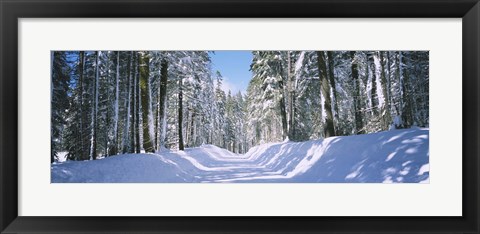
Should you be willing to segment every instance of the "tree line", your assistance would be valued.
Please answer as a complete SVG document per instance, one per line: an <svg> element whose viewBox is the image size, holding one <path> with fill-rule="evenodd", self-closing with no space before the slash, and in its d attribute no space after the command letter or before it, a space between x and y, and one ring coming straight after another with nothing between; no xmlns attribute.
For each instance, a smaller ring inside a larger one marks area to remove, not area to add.
<svg viewBox="0 0 480 234"><path fill-rule="evenodd" d="M105 157L118 154L160 151L164 149L176 149L180 150L205 144L212 144L239 153L245 153L250 147L263 143L288 139L298 141L341 135L363 134L394 128L407 128L413 125L428 126L428 52L422 51L252 51L252 75L246 94L226 92L221 89L223 79L221 73L212 69L211 52L203 51L53 51L51 61L52 76L51 89L51 162L55 161L58 152L66 151L68 160L94 160L100 156Z"/></svg>
<svg viewBox="0 0 480 234"><path fill-rule="evenodd" d="M263 142L280 141L286 139L300 141L340 135L349 135L369 133L396 128L408 128L415 125L425 127L429 126L429 51L254 51L251 69L254 74L247 91L248 137L253 145Z"/></svg>

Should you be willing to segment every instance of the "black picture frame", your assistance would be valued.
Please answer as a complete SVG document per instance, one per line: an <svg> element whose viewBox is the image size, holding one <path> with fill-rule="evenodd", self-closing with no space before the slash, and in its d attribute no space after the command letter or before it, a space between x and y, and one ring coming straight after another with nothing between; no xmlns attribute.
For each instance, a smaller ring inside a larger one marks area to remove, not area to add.
<svg viewBox="0 0 480 234"><path fill-rule="evenodd" d="M129 0L110 1L102 0L0 0L1 29L0 127L0 227L1 233L175 233L252 233L361 232L365 233L378 232L418 232L479 233L479 154L479 82L480 6L477 0L296 0L145 0L141 1ZM461 217L32 217L18 216L18 92L18 18L57 18L59 17L71 18L78 17L85 18L160 17L237 17L243 18L316 17L339 17L436 18L462 18L462 60L462 102L463 114L462 132L463 200Z"/></svg>

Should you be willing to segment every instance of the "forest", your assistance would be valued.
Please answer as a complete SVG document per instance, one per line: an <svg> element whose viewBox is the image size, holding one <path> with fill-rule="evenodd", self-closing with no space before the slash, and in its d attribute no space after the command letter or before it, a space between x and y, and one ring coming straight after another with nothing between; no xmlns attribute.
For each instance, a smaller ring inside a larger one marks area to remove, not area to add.
<svg viewBox="0 0 480 234"><path fill-rule="evenodd" d="M231 93L222 89L222 71L213 70L211 57L216 51L51 51L51 163L57 162L59 152L66 152L66 159L74 161L92 160L125 154L156 153L173 150L180 151L204 145L213 145L240 155L248 152L251 148L262 144L287 141L300 142L331 137L367 134L396 129L408 129L412 127L429 127L429 51L252 51L251 71L253 77L246 77L249 81L246 92Z"/></svg>

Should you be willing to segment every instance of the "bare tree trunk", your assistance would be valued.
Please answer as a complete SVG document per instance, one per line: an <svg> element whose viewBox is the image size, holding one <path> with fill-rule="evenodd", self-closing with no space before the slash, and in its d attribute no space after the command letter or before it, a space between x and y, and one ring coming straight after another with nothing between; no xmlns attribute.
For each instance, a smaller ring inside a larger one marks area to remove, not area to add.
<svg viewBox="0 0 480 234"><path fill-rule="evenodd" d="M54 93L53 91L55 87L54 86L53 78L54 76L54 68L55 52L53 51L51 51L51 56L50 67L51 75L50 73L51 78L50 85L51 83L50 92L50 96L51 100L50 101L52 105L54 99L53 95ZM52 122L51 131L50 129L51 137L50 141L51 149L51 163L55 162L56 154L56 153L54 149L55 144L54 137L54 130L53 122ZM51 117L51 122L55 118Z"/></svg>
<svg viewBox="0 0 480 234"><path fill-rule="evenodd" d="M374 60L374 52L367 52L367 73L369 69L370 70L371 76L371 86L372 84L371 91L371 97L370 95L371 101L371 105L372 113L374 117L378 115L378 98L377 91L376 76L376 72Z"/></svg>
<svg viewBox="0 0 480 234"><path fill-rule="evenodd" d="M159 133L158 150L159 150L163 147L165 147L165 142L167 126L166 119L166 98L168 75L168 63L166 59L163 59L161 63L161 74L160 78L159 97L159 127L158 127L160 132Z"/></svg>
<svg viewBox="0 0 480 234"><path fill-rule="evenodd" d="M279 91L280 90L282 95L281 96L279 102L280 111L282 124L282 139L286 139L288 135L288 125L287 118L285 101L286 93L284 87L283 81L283 77L282 76L278 83L279 87ZM280 73L283 74L283 73L284 72Z"/></svg>
<svg viewBox="0 0 480 234"><path fill-rule="evenodd" d="M294 124L295 124L294 120L295 112L295 97L294 77L292 74L291 69L292 71L291 62L291 53L292 52L288 51L288 64L287 68L288 70L287 75L287 79L289 83L288 87L290 96L289 101L290 99L289 108L289 131L288 136L290 140L295 139L295 129Z"/></svg>
<svg viewBox="0 0 480 234"><path fill-rule="evenodd" d="M354 88L354 106L355 124L356 134L364 134L363 127L362 113L361 110L362 108L360 94L360 82L359 78L358 65L356 61L355 60L355 51L350 51L350 54L352 62L351 67L351 71Z"/></svg>
<svg viewBox="0 0 480 234"><path fill-rule="evenodd" d="M195 132L194 126L195 118L196 114L194 110L192 108L192 111L190 123L190 129L189 140L186 141L189 142L190 147L193 147L195 144L194 134Z"/></svg>
<svg viewBox="0 0 480 234"><path fill-rule="evenodd" d="M288 129L287 126L288 126L287 122L285 102L285 95L283 95L280 99L279 105L280 105L281 116L282 124L282 138L285 139L286 139L288 133ZM280 81L279 83L281 83Z"/></svg>
<svg viewBox="0 0 480 234"><path fill-rule="evenodd" d="M131 122L130 124L131 108L131 102L132 96L131 98L132 93L131 90L132 82L131 67L132 53L131 51L128 57L127 68L128 84L127 91L128 89L128 94L126 99L125 100L125 105L127 108L125 118L125 126L123 135L122 148L122 153L124 154L128 152L129 152L130 147L130 128Z"/></svg>
<svg viewBox="0 0 480 234"><path fill-rule="evenodd" d="M132 125L132 135L133 133L132 142L132 152L136 153L140 153L140 132L139 128L140 124L140 117L139 119L140 113L140 92L139 88L138 63L139 59L138 55L135 51L134 54L133 52L134 56L133 66L134 70L133 75L133 86L132 84L133 91L132 104L133 102Z"/></svg>
<svg viewBox="0 0 480 234"><path fill-rule="evenodd" d="M78 160L84 160L88 159L88 155L86 155L84 136L84 114L83 107L84 103L83 98L83 94L84 90L83 86L84 80L83 82L84 72L84 66L85 52L80 50L79 55L79 68L78 66L79 72L79 95L80 103L79 108L80 116L79 120L80 132L80 136L81 152L77 159Z"/></svg>
<svg viewBox="0 0 480 234"><path fill-rule="evenodd" d="M405 68L407 67L402 67L402 63L403 57L400 51L400 76L402 90L402 94L401 98L402 100L402 104L403 104L401 108L402 110L402 120L405 128L406 128L410 127L413 123L411 107L410 91L409 86L409 76L408 69Z"/></svg>
<svg viewBox="0 0 480 234"><path fill-rule="evenodd" d="M333 108L335 112L334 114L334 118L337 122L339 119L339 113L337 95L336 84L335 80L334 65L334 55L332 51L327 51L328 63L328 69L330 85L331 85L334 99L332 105L333 103ZM335 129L335 132L338 133L338 129Z"/></svg>
<svg viewBox="0 0 480 234"><path fill-rule="evenodd" d="M135 91L135 122L134 126L135 130L135 153L138 153L137 154L141 152L140 131L141 131L140 127L141 107L141 93L139 82L140 77L139 74L140 73L139 69L140 57L138 53L134 53L136 54L135 68L135 81L134 85Z"/></svg>
<svg viewBox="0 0 480 234"><path fill-rule="evenodd" d="M132 52L132 68L131 66L132 72L132 92L131 101L130 101L132 106L131 111L131 128L130 147L130 152L132 153L136 153L137 151L137 128L138 124L137 119L137 104L138 106L137 99L137 71L136 52Z"/></svg>
<svg viewBox="0 0 480 234"><path fill-rule="evenodd" d="M403 89L401 83L402 83L401 78L401 64L400 66L401 60L401 52L397 52L396 57L395 55L396 63L396 72L397 84L399 84L397 90L397 95L400 94L401 97L402 90ZM402 102L402 98L400 97L396 103L395 101L395 107L397 114L397 115L402 116L402 108L403 104Z"/></svg>
<svg viewBox="0 0 480 234"><path fill-rule="evenodd" d="M385 71L385 63L383 53L385 52L380 51L379 54L380 54L381 74L381 78L380 80L382 88L382 92L384 99L384 106L382 107L382 111L386 113L382 114L382 116L384 124L384 130L387 130L391 122L390 105L389 96L387 90L387 83Z"/></svg>
<svg viewBox="0 0 480 234"><path fill-rule="evenodd" d="M189 147L190 143L189 132L190 134L190 124L191 116L190 114L192 110L190 107L187 107L186 115L187 114L185 121L186 125L184 129L185 129L184 134L185 132L184 138L184 142L187 148Z"/></svg>
<svg viewBox="0 0 480 234"><path fill-rule="evenodd" d="M131 129L131 135L132 133L131 142L131 152L136 154L137 150L137 139L136 141L137 136L136 132L138 124L137 123L137 76L136 78L137 72L137 62L136 58L137 58L136 52L132 52L132 79L133 77L132 84L132 93L131 102L133 106L131 115L132 120Z"/></svg>
<svg viewBox="0 0 480 234"><path fill-rule="evenodd" d="M179 150L183 151L184 150L183 131L183 89L182 85L183 82L182 77L180 77L179 84L178 104L178 138Z"/></svg>
<svg viewBox="0 0 480 234"><path fill-rule="evenodd" d="M389 51L385 53L387 53L387 73L388 71L387 78L387 93L389 98L390 112L392 111L393 99L391 91L392 87L391 86L391 56L390 51ZM397 112L396 114L398 114Z"/></svg>
<svg viewBox="0 0 480 234"><path fill-rule="evenodd" d="M325 138L327 138L335 135L334 128L335 130L333 119L331 104L330 91L330 87L326 65L325 57L325 53L322 51L317 51L318 61L318 67L320 80L321 84L322 94L325 100L324 105L326 113L325 121L326 123L324 131Z"/></svg>
<svg viewBox="0 0 480 234"><path fill-rule="evenodd" d="M97 135L97 121L98 103L98 99L99 71L99 57L101 53L98 51L95 52L96 57L95 64L95 80L93 89L94 93L92 96L93 100L92 101L92 122L91 120L92 125L92 129L90 145L90 160L96 160L96 153L97 145L96 147Z"/></svg>
<svg viewBox="0 0 480 234"><path fill-rule="evenodd" d="M105 127L104 125L101 132L105 132L104 143L104 157L108 157L109 156L110 144L111 137L110 133L111 125L111 118L110 114L111 114L107 107L104 109L105 115ZM109 76L110 78L110 71L107 67L105 76L108 80L106 86L110 86ZM106 101L107 105L111 104L110 98L110 94L108 91L105 96L107 100ZM110 57L108 51L107 54L107 60L110 60Z"/></svg>
<svg viewBox="0 0 480 234"><path fill-rule="evenodd" d="M113 140L112 144L113 144L111 155L116 155L118 152L118 125L119 105L118 106L119 98L119 75L120 57L120 53L121 52L117 51L117 55L116 74L116 82L115 94L114 109L114 123L113 136Z"/></svg>
<svg viewBox="0 0 480 234"><path fill-rule="evenodd" d="M141 112L142 116L143 147L146 152L154 152L153 142L152 141L152 137L149 130L152 121L149 121L149 117L151 109L149 106L150 101L148 89L149 89L149 57L147 52L138 52L139 60L139 81L141 101L140 103L142 108Z"/></svg>

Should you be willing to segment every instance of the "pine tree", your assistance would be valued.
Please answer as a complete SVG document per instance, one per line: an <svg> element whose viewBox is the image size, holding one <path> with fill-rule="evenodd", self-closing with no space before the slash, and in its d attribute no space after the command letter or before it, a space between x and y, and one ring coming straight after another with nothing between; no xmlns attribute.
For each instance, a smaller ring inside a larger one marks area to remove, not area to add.
<svg viewBox="0 0 480 234"><path fill-rule="evenodd" d="M284 65L282 62L282 55L280 52L272 51L254 51L253 53L254 57L251 69L254 74L252 79L257 79L261 84L261 90L264 92L261 95L261 102L264 104L263 109L265 115L262 125L266 125L267 131L263 134L268 141L277 137L276 130L277 127L275 121L265 116L272 115L276 117L277 113L280 117L281 140L286 139L288 132L288 127L285 101L284 78Z"/></svg>
<svg viewBox="0 0 480 234"><path fill-rule="evenodd" d="M57 154L59 150L63 149L63 137L62 133L66 123L65 119L66 115L66 111L69 107L68 96L70 74L70 67L67 62L66 52L60 51L53 51L51 57L52 70L51 91L51 162L53 163L57 157Z"/></svg>
<svg viewBox="0 0 480 234"><path fill-rule="evenodd" d="M215 105L216 109L214 118L215 118L214 124L214 128L216 129L214 137L214 144L221 147L226 148L226 141L225 137L226 133L225 107L226 103L226 97L225 93L222 89L222 81L223 77L219 71L216 71L216 77L215 100Z"/></svg>
<svg viewBox="0 0 480 234"><path fill-rule="evenodd" d="M64 117L66 122L64 133L64 147L67 152L66 157L69 160L88 160L88 146L86 140L85 140L88 135L87 131L85 131L85 119L84 106L85 104L83 99L84 89L84 71L85 53L81 51L79 52L69 52L70 57L72 57L72 61L67 66L71 68L69 83L69 89L67 92L71 94L67 98L69 102L69 108Z"/></svg>

